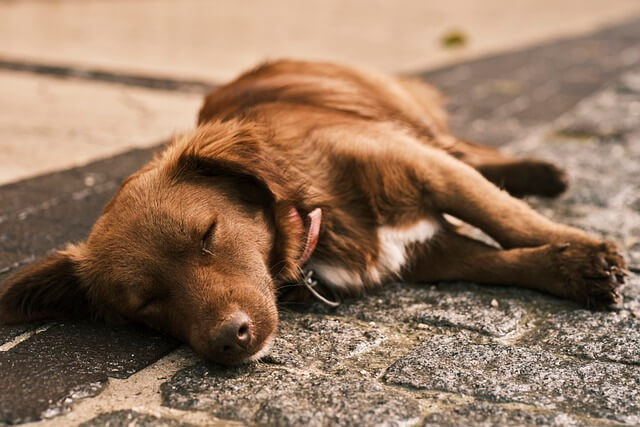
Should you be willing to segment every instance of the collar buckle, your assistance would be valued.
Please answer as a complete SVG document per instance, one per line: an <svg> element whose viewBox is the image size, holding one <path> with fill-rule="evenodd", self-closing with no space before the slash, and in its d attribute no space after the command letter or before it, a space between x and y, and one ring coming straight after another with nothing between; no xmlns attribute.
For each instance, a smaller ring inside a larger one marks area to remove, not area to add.
<svg viewBox="0 0 640 427"><path fill-rule="evenodd" d="M328 299L319 293L316 287L318 283L313 277L314 271L312 270L307 270L304 275L302 282L300 284L306 287L313 296L321 302L330 307L335 308L342 304L338 301L333 301Z"/></svg>

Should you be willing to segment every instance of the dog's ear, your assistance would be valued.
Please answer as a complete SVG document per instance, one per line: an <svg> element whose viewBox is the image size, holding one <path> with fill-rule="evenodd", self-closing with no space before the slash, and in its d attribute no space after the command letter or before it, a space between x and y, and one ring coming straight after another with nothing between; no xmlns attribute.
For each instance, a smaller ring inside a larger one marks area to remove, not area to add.
<svg viewBox="0 0 640 427"><path fill-rule="evenodd" d="M295 187L300 183L292 175L292 169L285 161L269 151L267 141L271 136L267 129L254 123L245 123L235 120L205 124L175 144L175 148L166 154L175 158L168 162L178 173L195 172L206 175L232 176L242 180L246 184L256 186L267 191L274 201L292 201L299 190Z"/></svg>
<svg viewBox="0 0 640 427"><path fill-rule="evenodd" d="M42 320L48 320L86 316L88 312L88 300L86 292L82 287L76 271L81 258L82 246L69 245L65 250L56 252L30 265L0 285L0 324L11 324Z"/></svg>

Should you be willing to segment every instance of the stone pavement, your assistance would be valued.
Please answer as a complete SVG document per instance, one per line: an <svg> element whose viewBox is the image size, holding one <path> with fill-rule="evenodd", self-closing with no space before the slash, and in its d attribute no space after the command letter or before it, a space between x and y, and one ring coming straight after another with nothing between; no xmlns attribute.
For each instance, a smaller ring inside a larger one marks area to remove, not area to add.
<svg viewBox="0 0 640 427"><path fill-rule="evenodd" d="M229 370L207 363L173 340L139 328L107 326L88 322L51 323L0 328L0 423L15 424L45 419L37 425L160 425L173 426L229 424L337 425L640 425L640 74L640 20L636 19L589 35L538 46L424 73L424 77L438 84L450 96L454 128L466 137L503 146L513 152L547 158L568 168L572 184L568 193L556 200L529 200L546 215L618 241L634 272L624 290L625 304L612 312L590 312L565 301L525 290L460 283L419 286L396 283L375 294L346 303L334 310L318 305L285 309L272 353L260 363ZM82 167L0 187L0 277L67 241L81 239L120 180L151 156L152 148L133 151Z"/></svg>
<svg viewBox="0 0 640 427"><path fill-rule="evenodd" d="M88 162L96 158L106 157L137 147L155 145L175 132L191 128L201 102L201 94L156 91L145 88L122 85L116 88L103 82L71 80L63 80L51 77L60 74L50 69L47 75L36 76L0 70L0 99L7 100L0 107L0 151L3 156L0 160L0 184Z"/></svg>

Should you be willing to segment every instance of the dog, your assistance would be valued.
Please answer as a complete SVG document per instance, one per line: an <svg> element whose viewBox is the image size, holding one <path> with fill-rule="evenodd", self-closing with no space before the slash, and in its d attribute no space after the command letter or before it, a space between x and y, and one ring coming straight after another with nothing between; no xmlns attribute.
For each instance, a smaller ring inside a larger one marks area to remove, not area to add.
<svg viewBox="0 0 640 427"><path fill-rule="evenodd" d="M517 197L529 194L552 197L566 190L567 175L555 165L541 160L516 158L492 148L455 138L449 133L440 94L432 87L416 79L392 77L337 64L278 60L258 66L208 95L199 114L198 128L176 139L146 165L125 180L104 209L85 242L70 244L15 274L0 289L0 325L40 320L87 316L142 323L185 340L202 356L219 364L234 365L261 358L268 352L278 325L278 299L311 292L331 304L326 290L341 296L355 296L393 280L420 283L460 280L531 288L593 307L604 307L620 302L619 287L624 281L626 263L614 244L544 218ZM461 222L477 227L497 242L495 246L467 236L458 226ZM313 286L317 277L324 287Z"/></svg>

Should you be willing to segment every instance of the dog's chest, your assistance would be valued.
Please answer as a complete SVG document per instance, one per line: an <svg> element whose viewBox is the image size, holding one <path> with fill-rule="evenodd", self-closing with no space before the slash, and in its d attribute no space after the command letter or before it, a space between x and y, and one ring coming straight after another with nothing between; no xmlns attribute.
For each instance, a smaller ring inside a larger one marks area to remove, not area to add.
<svg viewBox="0 0 640 427"><path fill-rule="evenodd" d="M439 226L438 222L432 219L423 219L411 225L402 227L390 226L382 226L377 229L377 240L378 244L376 261L369 265L363 265L356 269L346 268L340 259L319 261L312 258L308 265L323 282L339 289L351 291L358 291L370 285L376 285L399 276L403 268L410 259L410 254L408 249L411 245L425 243L437 233Z"/></svg>

